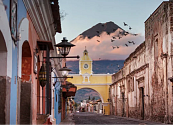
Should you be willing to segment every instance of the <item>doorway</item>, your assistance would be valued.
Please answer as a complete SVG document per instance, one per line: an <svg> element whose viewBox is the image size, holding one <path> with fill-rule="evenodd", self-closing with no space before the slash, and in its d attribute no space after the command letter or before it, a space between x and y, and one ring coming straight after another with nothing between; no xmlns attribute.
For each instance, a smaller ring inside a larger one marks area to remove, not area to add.
<svg viewBox="0 0 173 125"><path fill-rule="evenodd" d="M139 97L140 101L139 99L140 103L140 115L142 120L144 120L144 88L142 87L139 88L140 94L140 99Z"/></svg>
<svg viewBox="0 0 173 125"><path fill-rule="evenodd" d="M122 117L126 117L125 110L125 95L126 94L122 93Z"/></svg>

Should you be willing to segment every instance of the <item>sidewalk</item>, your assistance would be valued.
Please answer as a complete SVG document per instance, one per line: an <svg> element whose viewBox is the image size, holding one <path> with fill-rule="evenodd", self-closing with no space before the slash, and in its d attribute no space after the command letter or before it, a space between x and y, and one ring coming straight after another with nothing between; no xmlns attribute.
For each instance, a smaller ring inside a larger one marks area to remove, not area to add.
<svg viewBox="0 0 173 125"><path fill-rule="evenodd" d="M75 125L73 118L74 113L71 113L66 116L66 118L58 125Z"/></svg>

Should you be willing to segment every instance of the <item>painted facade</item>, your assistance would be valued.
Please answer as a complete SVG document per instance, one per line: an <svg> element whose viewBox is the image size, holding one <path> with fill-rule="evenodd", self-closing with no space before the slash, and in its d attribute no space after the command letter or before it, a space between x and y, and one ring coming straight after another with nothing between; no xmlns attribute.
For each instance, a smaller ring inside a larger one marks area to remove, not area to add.
<svg viewBox="0 0 173 125"><path fill-rule="evenodd" d="M173 66L172 58L173 26L173 1L166 1L161 3L161 4L151 15L145 22L145 41L139 46L136 49L124 62L124 67L117 73L112 75L112 85L110 85L111 107L111 114L127 117L131 117L139 119L158 121L168 123L173 123L173 93L172 88L173 88L171 80L173 74L172 70Z"/></svg>
<svg viewBox="0 0 173 125"><path fill-rule="evenodd" d="M49 123L55 124L56 118L60 119L54 115L57 109L54 105L54 96L53 85L56 81L54 79L50 80L50 86L51 90L48 96L46 93L46 87L43 88L43 92L38 80L40 67L42 66L44 60L42 56L46 56L45 51L41 50L38 44L38 40L47 41L51 41L54 50L50 51L50 56L58 56L56 50L54 46L55 42L55 37L56 32L61 32L61 28L60 21L58 1L54 1L50 2L49 0L39 1L29 0L6 0L4 1L0 0L0 18L0 27L0 56L2 60L0 63L0 82L2 85L0 91L0 97L2 100L0 104L0 124L33 124L45 122L41 114L46 114L46 98L42 97L49 96L51 99L49 117L44 119L49 119ZM57 70L61 68L61 63L57 60L51 60L51 67L55 67L55 63L56 64L60 64L55 68L56 76L62 76ZM11 9L11 5L15 5L13 9ZM57 11L54 10L57 9Z"/></svg>
<svg viewBox="0 0 173 125"><path fill-rule="evenodd" d="M56 124L59 124L61 121L61 113L62 108L61 104L62 106L61 102L62 104L61 97L61 90L60 86L61 88L61 83L59 82L57 82L55 86L54 97L54 105L55 109L54 107L55 110L54 114L56 119Z"/></svg>
<svg viewBox="0 0 173 125"><path fill-rule="evenodd" d="M67 81L71 82L72 83L76 86L77 86L77 90L85 88L92 89L95 91L99 94L102 101L103 107L103 111L100 112L109 115L110 113L109 106L109 102L107 102L107 100L109 97L109 85L112 83L111 74L93 74L92 67L92 60L89 56L88 53L89 52L85 49L83 53L83 57L80 58L79 63L79 74L69 74L69 76L73 76L73 79L68 78ZM104 111L106 112L103 112Z"/></svg>

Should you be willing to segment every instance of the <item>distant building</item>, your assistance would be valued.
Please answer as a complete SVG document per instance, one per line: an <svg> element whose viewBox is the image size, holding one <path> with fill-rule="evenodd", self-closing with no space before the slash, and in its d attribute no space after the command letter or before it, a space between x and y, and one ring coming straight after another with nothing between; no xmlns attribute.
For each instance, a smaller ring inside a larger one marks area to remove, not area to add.
<svg viewBox="0 0 173 125"><path fill-rule="evenodd" d="M111 114L127 117L131 117L141 119L159 121L167 123L173 123L173 83L169 80L173 80L173 47L173 1L165 1L157 8L145 22L145 42L138 46L134 52L130 54L130 56L126 59L124 63L124 67L117 73L112 76L112 85L110 85L110 93L112 105L111 108Z"/></svg>
<svg viewBox="0 0 173 125"><path fill-rule="evenodd" d="M83 102L81 102L81 107L85 107L87 105L86 100L83 100Z"/></svg>
<svg viewBox="0 0 173 125"><path fill-rule="evenodd" d="M92 59L89 57L88 52L85 48L83 55L80 59L79 64L79 74L71 74L68 76L73 76L73 79L68 79L66 80L72 83L76 86L77 86L77 90L84 88L93 89L91 90L97 91L101 99L102 103L102 109L99 110L102 110L98 112L103 113L103 112L105 108L105 114L110 114L109 107L109 102L107 100L109 97L109 86L112 82L111 75L113 74L93 74L92 67Z"/></svg>

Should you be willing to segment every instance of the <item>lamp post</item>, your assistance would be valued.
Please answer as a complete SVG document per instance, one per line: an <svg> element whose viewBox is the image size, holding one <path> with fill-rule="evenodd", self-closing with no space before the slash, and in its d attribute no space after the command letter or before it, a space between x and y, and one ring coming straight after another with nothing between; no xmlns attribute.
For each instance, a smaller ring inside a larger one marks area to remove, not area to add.
<svg viewBox="0 0 173 125"><path fill-rule="evenodd" d="M67 77L69 72L72 70L70 68L69 70L66 66L66 64L65 62L65 67L64 67L58 70L61 71L62 71L62 76Z"/></svg>
<svg viewBox="0 0 173 125"><path fill-rule="evenodd" d="M64 77L51 77L54 78L73 78L73 76L71 77L67 77L69 72L72 70L70 68L69 70L66 66L66 62L65 64L65 67L64 67L58 70L62 72L62 76Z"/></svg>
<svg viewBox="0 0 173 125"><path fill-rule="evenodd" d="M59 51L62 56L63 57L49 57L51 58L75 58L79 59L80 58L79 55L75 56L69 56L67 57L68 53L69 54L71 47L74 47L76 45L69 43L71 42L66 42L69 41L65 38L67 37L63 37L63 40L60 41L63 41L59 43L55 45L54 45Z"/></svg>
<svg viewBox="0 0 173 125"><path fill-rule="evenodd" d="M43 87L46 85L47 102L47 114L50 113L49 104L50 106L50 97L48 96L52 96L48 94L50 93L49 76L50 74L49 73L50 69L49 71L49 59L54 58L75 58L79 59L81 57L77 56L71 56L67 57L68 53L69 54L71 47L72 47L76 46L74 45L69 42L66 41L68 41L64 36L62 42L59 43L53 46L58 47L58 49L60 53L63 56L61 57L52 57L48 56L51 54L49 53L51 46L53 50L53 48L50 41L48 42L44 42L44 41L39 43L39 45L42 50L46 50L46 57L44 57L46 60L46 70L44 76L45 77L46 75L46 80L44 81L41 80L41 69L40 71L39 76L40 86L41 84L45 85ZM65 67L64 67L58 70L61 71L62 71L62 73L63 77L51 77L54 78L74 78L72 77L66 77L68 76L68 72L71 71L71 70L66 67L66 64Z"/></svg>
<svg viewBox="0 0 173 125"><path fill-rule="evenodd" d="M59 43L55 45L56 48L57 46L59 50L61 55L64 57L66 57L68 55L71 48L72 47L76 45L69 43L71 42L66 42L69 41L65 38L67 37L63 37L63 38L62 42Z"/></svg>

